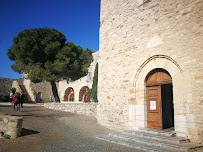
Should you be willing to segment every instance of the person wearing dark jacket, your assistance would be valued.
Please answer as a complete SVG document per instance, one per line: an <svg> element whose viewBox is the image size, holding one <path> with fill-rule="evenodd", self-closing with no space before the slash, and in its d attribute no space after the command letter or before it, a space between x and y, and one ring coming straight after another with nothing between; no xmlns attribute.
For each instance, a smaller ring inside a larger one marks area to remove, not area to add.
<svg viewBox="0 0 203 152"><path fill-rule="evenodd" d="M22 91L20 94L20 103L19 108L20 110L20 105L21 107L24 112L23 102L24 104L24 95Z"/></svg>

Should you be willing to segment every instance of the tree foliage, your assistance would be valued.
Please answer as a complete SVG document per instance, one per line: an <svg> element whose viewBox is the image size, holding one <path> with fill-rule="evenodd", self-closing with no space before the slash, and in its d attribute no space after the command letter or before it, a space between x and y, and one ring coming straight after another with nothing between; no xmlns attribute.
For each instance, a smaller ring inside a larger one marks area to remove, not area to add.
<svg viewBox="0 0 203 152"><path fill-rule="evenodd" d="M98 82L98 64L97 62L95 69L93 80L92 89L90 89L89 88L88 93L90 97L94 102L98 102L97 94Z"/></svg>
<svg viewBox="0 0 203 152"><path fill-rule="evenodd" d="M62 79L67 79L76 80L83 76L86 76L88 68L92 60L92 51L88 49L84 50L79 46L77 46L72 42L66 43L66 38L64 34L55 29L47 28L37 28L25 30L21 32L13 39L13 43L12 47L8 50L7 54L9 58L16 62L12 66L13 70L20 73L24 73L28 74L28 78L33 82L36 83L40 82L44 80L54 85L53 81L54 82L58 82Z"/></svg>
<svg viewBox="0 0 203 152"><path fill-rule="evenodd" d="M14 95L16 91L16 88L11 88L11 91Z"/></svg>

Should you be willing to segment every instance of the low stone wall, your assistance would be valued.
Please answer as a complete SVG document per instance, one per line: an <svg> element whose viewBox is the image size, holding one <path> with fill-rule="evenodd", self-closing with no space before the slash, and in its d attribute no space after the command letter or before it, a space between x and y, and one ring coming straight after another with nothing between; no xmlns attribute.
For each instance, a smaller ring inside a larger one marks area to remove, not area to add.
<svg viewBox="0 0 203 152"><path fill-rule="evenodd" d="M4 115L0 115L0 131L2 134L3 135L8 134L6 135L10 135L10 138L16 138L21 135L22 127L23 118L21 117L12 116Z"/></svg>
<svg viewBox="0 0 203 152"><path fill-rule="evenodd" d="M68 102L66 103L46 103L45 102L44 107L51 109L59 110L69 112L73 112L75 113L88 115L96 117L97 113L97 105L99 104L95 103L90 103L74 102Z"/></svg>

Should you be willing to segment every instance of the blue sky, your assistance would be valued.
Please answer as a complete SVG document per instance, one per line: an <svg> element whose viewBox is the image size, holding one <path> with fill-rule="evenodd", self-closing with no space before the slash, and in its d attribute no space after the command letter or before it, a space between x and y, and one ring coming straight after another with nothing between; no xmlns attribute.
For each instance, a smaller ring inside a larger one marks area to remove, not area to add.
<svg viewBox="0 0 203 152"><path fill-rule="evenodd" d="M66 36L67 42L73 42L77 45L79 45L84 49L88 48L94 51L99 50L99 28L100 24L99 20L100 12L100 0L0 0L0 70L0 77L16 79L21 78L23 74L19 74L11 69L11 65L15 63L7 57L7 51L12 45L12 39L17 36L18 33L26 29L34 28L38 28L45 27L54 28L62 32Z"/></svg>

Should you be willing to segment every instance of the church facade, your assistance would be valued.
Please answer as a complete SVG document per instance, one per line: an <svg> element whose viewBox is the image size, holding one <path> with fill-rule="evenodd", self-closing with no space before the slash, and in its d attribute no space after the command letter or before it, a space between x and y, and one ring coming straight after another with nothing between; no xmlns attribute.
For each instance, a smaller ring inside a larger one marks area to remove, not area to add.
<svg viewBox="0 0 203 152"><path fill-rule="evenodd" d="M202 143L203 137L203 78L203 67L202 32L203 0L189 0L171 1L161 0L157 1L153 0L101 0L100 25L99 71L98 90L98 97L97 116L98 122L104 126L118 130L145 128L153 128L157 129L174 128L178 136L188 137L191 141L198 143Z"/></svg>

